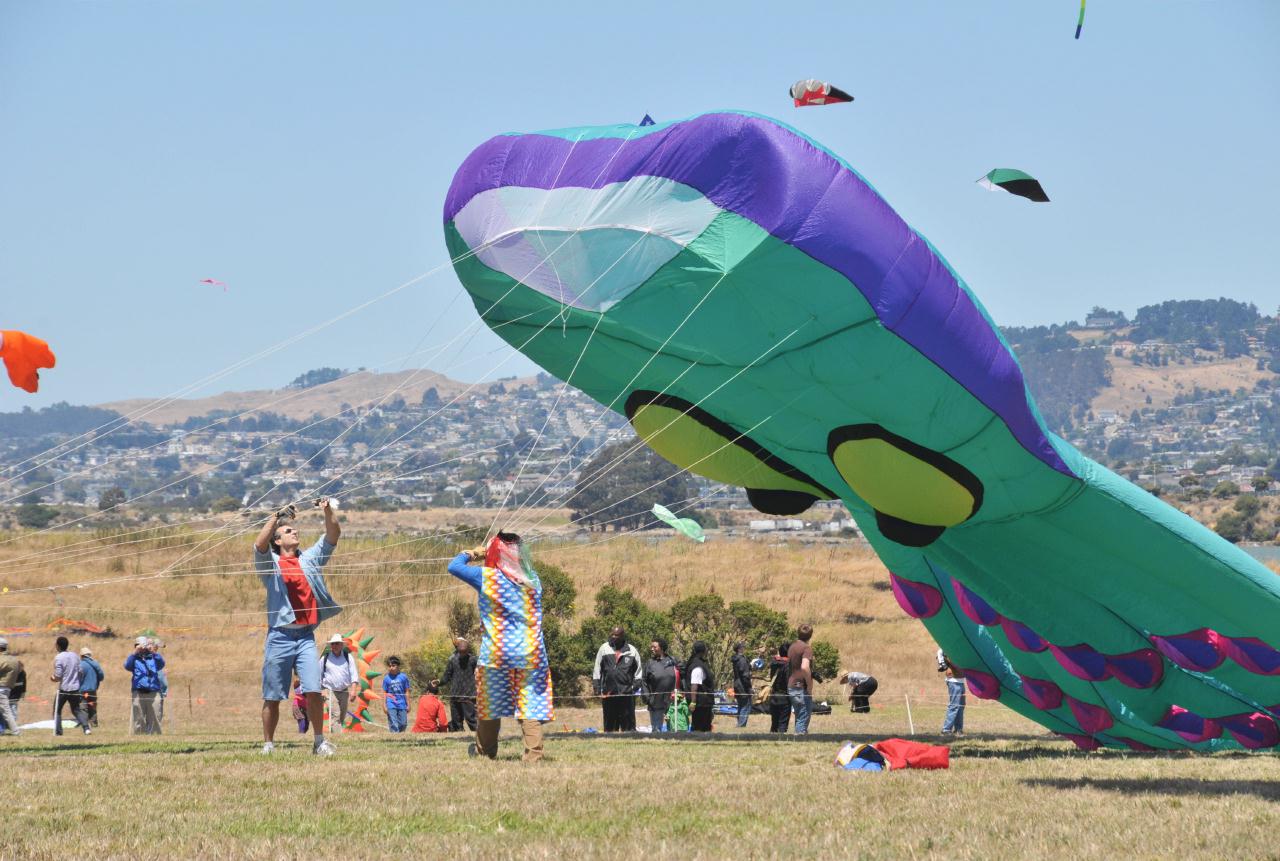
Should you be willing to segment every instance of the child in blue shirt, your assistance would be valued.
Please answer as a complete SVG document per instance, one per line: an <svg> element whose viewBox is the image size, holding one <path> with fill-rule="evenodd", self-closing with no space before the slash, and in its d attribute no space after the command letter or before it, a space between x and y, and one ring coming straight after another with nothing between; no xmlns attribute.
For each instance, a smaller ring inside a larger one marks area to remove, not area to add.
<svg viewBox="0 0 1280 861"><path fill-rule="evenodd" d="M401 671L400 657L392 655L387 660L388 672L384 675L381 685L385 696L385 704L390 732L404 732L407 725L408 695L410 684L408 676Z"/></svg>

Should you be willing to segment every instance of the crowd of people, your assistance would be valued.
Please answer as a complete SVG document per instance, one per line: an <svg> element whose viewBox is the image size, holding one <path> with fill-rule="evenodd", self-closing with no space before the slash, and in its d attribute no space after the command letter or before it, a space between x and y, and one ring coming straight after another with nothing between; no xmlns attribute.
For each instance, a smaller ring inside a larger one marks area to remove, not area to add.
<svg viewBox="0 0 1280 861"><path fill-rule="evenodd" d="M52 722L55 735L64 735L64 713L84 735L90 735L99 725L99 692L108 675L88 645L74 652L67 637L59 634L54 641L55 654L49 680L54 685ZM164 715L164 700L169 692L162 643L154 638L141 636L136 639L134 649L123 663L123 668L131 674L131 731L136 734L161 734ZM18 735L21 731L18 714L21 701L27 692L27 676L25 664L10 653L7 638L0 637L0 734Z"/></svg>
<svg viewBox="0 0 1280 861"><path fill-rule="evenodd" d="M489 544L457 555L447 572L476 590L482 633L479 654L473 654L469 640L458 637L440 679L427 682L419 695L411 728L409 721L411 683L398 656L388 656L380 685L390 732L474 732L473 754L495 758L500 720L514 717L520 724L527 761L543 756L542 724L554 718L554 695L542 629L542 584L526 560L519 535L500 532ZM325 733L325 696L329 697L339 726L344 726L361 685L356 663L339 634L332 635L322 652L315 643L315 629L342 610L328 591L322 572L337 547L342 531L330 501L316 500L325 522L322 536L303 550L292 504L269 516L253 544L254 563L266 592L267 628L262 666L262 754L272 755L281 701L290 700L300 733L313 733L312 753L331 757L337 750ZM596 653L592 671L593 694L600 699L604 732L635 732L638 701L647 709L651 732L710 731L719 691L707 642L694 641L684 663L670 654L665 639L652 639L645 660L622 627L615 627ZM794 641L779 643L769 659L762 645L749 660L744 642L735 643L728 687L733 696L738 727L747 727L753 709L767 707L771 732L807 734L814 706L813 688L820 679L811 645L813 626L803 624ZM98 693L107 676L88 646L72 653L67 637L58 636L51 680L56 684L54 729L61 735L63 706L86 736L98 725ZM161 734L168 686L161 642L142 635L123 665L131 677L131 728L136 734ZM19 733L18 706L26 690L26 671L0 636L0 732ZM946 675L950 701L943 733L963 732L964 673L938 651L939 670ZM848 686L851 711L866 712L878 682L866 673L846 672L838 681ZM439 695L443 687L449 693L448 711Z"/></svg>

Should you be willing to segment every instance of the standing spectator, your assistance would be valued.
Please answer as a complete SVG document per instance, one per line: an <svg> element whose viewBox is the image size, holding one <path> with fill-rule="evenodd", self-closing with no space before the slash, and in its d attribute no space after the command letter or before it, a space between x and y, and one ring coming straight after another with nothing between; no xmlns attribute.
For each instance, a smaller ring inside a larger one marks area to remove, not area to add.
<svg viewBox="0 0 1280 861"><path fill-rule="evenodd" d="M477 729L476 708L476 657L470 651L469 641L462 637L457 637L454 643L455 650L449 659L439 684L449 686L450 712L449 731L454 732L461 731L465 727L473 732Z"/></svg>
<svg viewBox="0 0 1280 861"><path fill-rule="evenodd" d="M80 667L81 673L80 694L87 718L91 726L95 728L99 727L97 708L97 696L99 688L105 677L102 666L94 658L91 648L85 647L80 650Z"/></svg>
<svg viewBox="0 0 1280 861"><path fill-rule="evenodd" d="M750 661L745 654L745 643L737 642L734 647L734 654L732 660L733 683L737 705L737 726L741 728L747 726L752 709L753 693Z"/></svg>
<svg viewBox="0 0 1280 861"><path fill-rule="evenodd" d="M450 574L476 589L483 635L477 661L477 714L476 753L496 760L501 718L513 717L519 720L523 738L525 762L540 761L544 756L542 722L554 720L554 693L546 647L542 632L542 583L523 552L520 536L500 531L487 548L459 554L447 567Z"/></svg>
<svg viewBox="0 0 1280 861"><path fill-rule="evenodd" d="M685 666L685 677L688 681L692 706L691 721L691 731L711 732L716 686L714 675L708 662L708 645L702 641L695 641L692 647L691 655Z"/></svg>
<svg viewBox="0 0 1280 861"><path fill-rule="evenodd" d="M307 712L313 735L312 754L331 757L337 750L324 736L323 704L319 663L314 636L315 627L341 610L328 591L321 571L336 548L341 531L333 506L327 499L317 501L324 517L324 535L310 548L300 552L301 542L297 529L288 522L297 514L293 506L288 506L268 518L254 543L254 565L266 590L268 630L264 645L262 722L264 743L262 754L274 753L274 733L279 720L280 702L287 698L292 677L296 673L307 701Z"/></svg>
<svg viewBox="0 0 1280 861"><path fill-rule="evenodd" d="M79 655L69 650L69 640L64 636L59 636L56 640L57 653L55 659L53 673L49 679L59 685L55 695L54 721L55 725L55 735L63 736L62 719L62 706L67 703L77 724L87 736L91 731L79 693L81 678Z"/></svg>
<svg viewBox="0 0 1280 861"><path fill-rule="evenodd" d="M939 649L936 655L938 671L945 674L948 696L948 705L941 731L943 735L963 735L964 713L966 702L966 684L963 670L952 663L943 650Z"/></svg>
<svg viewBox="0 0 1280 861"><path fill-rule="evenodd" d="M20 724L19 711L20 702L25 695L27 688L27 676L24 664L19 659L17 672L12 686L9 693L9 707L15 722L11 729L18 732Z"/></svg>
<svg viewBox="0 0 1280 861"><path fill-rule="evenodd" d="M791 703L788 692L789 665L788 661L789 643L780 643L776 653L771 662L770 708L771 720L770 733L786 733L790 722L791 712Z"/></svg>
<svg viewBox="0 0 1280 861"><path fill-rule="evenodd" d="M393 655L387 659L388 672L383 676L381 687L385 694L385 705L390 731L394 733L404 732L407 726L408 696L410 681L407 675L400 670L401 664L399 657Z"/></svg>
<svg viewBox="0 0 1280 861"><path fill-rule="evenodd" d="M169 689L166 666L160 653L165 645L157 639L153 638L150 641L150 647L153 653L157 658L161 658L156 675L158 680L156 717L157 729L157 734L161 734L165 716L165 706Z"/></svg>
<svg viewBox="0 0 1280 861"><path fill-rule="evenodd" d="M309 720L306 708L306 696L300 692L300 680L295 678L293 682L292 715L296 721L298 726L298 733L305 734L309 727Z"/></svg>
<svg viewBox="0 0 1280 861"><path fill-rule="evenodd" d="M795 734L807 734L812 711L813 667L813 653L809 643L813 633L812 625L804 624L798 627L798 639L792 643L788 651L788 693L795 718Z"/></svg>
<svg viewBox="0 0 1280 861"><path fill-rule="evenodd" d="M340 730L345 726L350 701L359 694L359 674L354 655L347 649L343 637L335 632L328 642L328 647L321 658L321 683L324 690L331 693L338 708L337 726Z"/></svg>
<svg viewBox="0 0 1280 861"><path fill-rule="evenodd" d="M426 691L419 699L417 707L415 722L411 731L415 733L443 733L449 730L449 719L445 712L444 706L438 696L439 692L438 684L433 681L427 684Z"/></svg>
<svg viewBox="0 0 1280 861"><path fill-rule="evenodd" d="M637 649L627 641L625 630L619 625L611 630L609 639L598 648L592 673L594 693L602 698L604 732L635 731L635 690L642 673L641 659Z"/></svg>
<svg viewBox="0 0 1280 861"><path fill-rule="evenodd" d="M4 723L3 729L13 735L21 734L17 720L16 710L13 706L13 692L17 682L18 673L22 670L22 663L8 653L8 642L6 638L0 637L0 722Z"/></svg>
<svg viewBox="0 0 1280 861"><path fill-rule="evenodd" d="M135 642L135 649L124 662L124 669L131 673L132 708L131 713L131 725L133 734L160 734L161 730L156 711L156 704L161 685L159 674L164 665L164 658L152 651L148 637L138 637Z"/></svg>
<svg viewBox="0 0 1280 861"><path fill-rule="evenodd" d="M679 680L679 669L678 662L667 654L667 642L661 638L656 638L649 646L651 657L644 665L643 680L646 691L647 708L653 733L668 731L666 716Z"/></svg>

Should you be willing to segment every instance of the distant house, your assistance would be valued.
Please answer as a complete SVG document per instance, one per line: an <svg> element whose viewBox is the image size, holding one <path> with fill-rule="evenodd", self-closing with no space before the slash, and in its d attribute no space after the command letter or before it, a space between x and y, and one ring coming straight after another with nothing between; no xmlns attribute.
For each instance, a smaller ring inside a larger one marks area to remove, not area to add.
<svg viewBox="0 0 1280 861"><path fill-rule="evenodd" d="M1087 315L1085 322L1085 328L1090 329L1113 329L1127 324L1125 317L1121 314L1109 314Z"/></svg>

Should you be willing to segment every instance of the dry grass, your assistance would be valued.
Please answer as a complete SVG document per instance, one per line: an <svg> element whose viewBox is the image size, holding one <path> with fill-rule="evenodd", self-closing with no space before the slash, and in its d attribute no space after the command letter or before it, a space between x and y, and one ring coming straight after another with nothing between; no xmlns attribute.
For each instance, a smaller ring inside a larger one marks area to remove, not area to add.
<svg viewBox="0 0 1280 861"><path fill-rule="evenodd" d="M127 640L73 638L75 646L90 642L107 671L100 732L54 741L47 732L0 739L7 805L0 823L0 857L313 857L326 853L368 858L420 846L434 855L469 857L616 857L661 851L691 858L822 853L836 857L1273 857L1280 775L1274 755L1081 754L999 705L971 699L966 724L977 736L958 742L950 772L845 775L830 766L838 741L675 743L570 737L549 740L550 761L530 768L516 761L518 742L509 742L499 763L469 761L459 739L392 738L379 731L342 738L339 758L313 762L301 740L270 761L257 756L262 590L247 564L247 536L215 548L176 570L198 576L193 565L224 564L238 573L132 581L80 589L19 593L22 587L147 575L180 558L180 535L109 550L103 542L91 557L1 574L0 626L20 629L10 642L34 671L23 722L48 716L48 684L41 682L53 648L44 626L57 615L88 619L127 635L148 626L166 640L171 682L167 735L160 741L135 741L125 735ZM841 649L845 665L869 670L883 682L871 715L815 716L814 732L879 737L909 734L907 698L917 732L931 732L941 724L943 705L928 634L895 607L882 565L866 550L840 545L717 540L701 545L667 539L610 536L603 544L544 543L538 552L575 576L583 614L598 586L612 582L659 606L712 587L728 600L750 598L810 621ZM421 539L375 537L390 524L363 515L352 518L329 575L334 592L349 607L339 627L366 626L384 652L404 650L440 632L447 600L470 593L442 573L448 549ZM29 553L67 547L85 535L51 534L0 545L0 565ZM599 726L598 711L561 709L554 730ZM368 561L384 563L373 569L343 567ZM297 739L284 719L279 738ZM726 717L716 727L736 733Z"/></svg>
<svg viewBox="0 0 1280 861"><path fill-rule="evenodd" d="M1275 858L1274 829L1280 825L1280 789L1274 756L1078 754L1056 740L963 739L954 745L950 771L848 774L831 767L837 741L658 742L651 740L550 738L547 762L530 766L518 762L518 740L505 742L498 762L469 760L459 739L429 740L419 736L344 738L337 758L313 761L302 741L265 760L246 742L219 733L182 731L182 738L140 743L113 736L2 740L0 755L7 776L6 815L0 819L0 857L213 858L378 857L420 850L434 857L497 858L618 858L658 854L686 858L817 856L844 858ZM862 728L846 716L831 719L844 736Z"/></svg>
<svg viewBox="0 0 1280 861"><path fill-rule="evenodd" d="M1092 410L1114 410L1127 416L1131 411L1149 406L1156 409L1169 406L1177 395L1191 393L1197 386L1205 390L1236 389L1242 387L1251 392L1258 379L1275 377L1271 371L1257 371L1255 358L1243 357L1182 365L1173 364L1158 368L1147 365L1134 365L1129 358L1108 355L1112 376L1111 386L1100 391L1091 404ZM1151 396L1151 404L1146 403L1147 396Z"/></svg>

